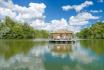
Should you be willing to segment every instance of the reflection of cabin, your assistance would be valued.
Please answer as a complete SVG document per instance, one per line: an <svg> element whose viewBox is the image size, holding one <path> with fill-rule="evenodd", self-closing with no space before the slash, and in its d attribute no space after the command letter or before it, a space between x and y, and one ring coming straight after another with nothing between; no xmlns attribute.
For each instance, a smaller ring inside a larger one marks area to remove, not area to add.
<svg viewBox="0 0 104 70"><path fill-rule="evenodd" d="M71 46L71 44L57 44L53 46L52 51L53 51L57 53L66 53L70 51L72 51Z"/></svg>
<svg viewBox="0 0 104 70"><path fill-rule="evenodd" d="M58 30L49 34L51 35L49 37L51 42L52 41L71 41L72 40L74 35L72 31L70 31L63 29L59 29L61 30Z"/></svg>
<svg viewBox="0 0 104 70"><path fill-rule="evenodd" d="M55 56L63 57L64 56L65 57L69 55L72 51L72 44L50 44L49 47L51 51L51 54Z"/></svg>

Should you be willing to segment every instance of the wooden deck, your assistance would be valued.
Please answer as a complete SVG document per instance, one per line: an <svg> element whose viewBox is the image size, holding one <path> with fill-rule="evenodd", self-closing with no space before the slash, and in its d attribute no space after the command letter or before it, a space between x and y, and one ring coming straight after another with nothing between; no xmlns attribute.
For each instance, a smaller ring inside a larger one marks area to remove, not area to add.
<svg viewBox="0 0 104 70"><path fill-rule="evenodd" d="M71 39L67 40L60 40L48 39L35 39L32 41L40 42L44 41L42 42L46 41L44 42L55 43L75 43L76 40L77 42L77 39L73 39L69 40Z"/></svg>
<svg viewBox="0 0 104 70"><path fill-rule="evenodd" d="M75 39L67 40L59 40L49 39L49 42L52 43L74 43L75 41Z"/></svg>

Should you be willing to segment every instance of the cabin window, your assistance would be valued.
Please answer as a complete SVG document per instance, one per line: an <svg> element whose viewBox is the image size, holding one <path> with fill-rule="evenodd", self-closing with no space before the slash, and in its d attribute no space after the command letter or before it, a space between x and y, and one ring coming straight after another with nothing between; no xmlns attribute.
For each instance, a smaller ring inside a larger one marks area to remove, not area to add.
<svg viewBox="0 0 104 70"><path fill-rule="evenodd" d="M57 39L59 40L61 38L58 34Z"/></svg>

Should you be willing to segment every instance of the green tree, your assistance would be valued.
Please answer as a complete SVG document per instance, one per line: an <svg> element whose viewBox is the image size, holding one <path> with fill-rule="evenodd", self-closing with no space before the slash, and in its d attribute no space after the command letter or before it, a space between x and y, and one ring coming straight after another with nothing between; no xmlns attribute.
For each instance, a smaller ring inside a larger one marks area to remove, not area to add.
<svg viewBox="0 0 104 70"><path fill-rule="evenodd" d="M36 30L29 25L30 24L24 23L20 23L13 20L9 17L6 17L4 21L2 22L0 22L0 39L27 39L40 38L48 38L48 36L49 32L45 30Z"/></svg>
<svg viewBox="0 0 104 70"><path fill-rule="evenodd" d="M104 39L104 22L98 22L94 24L91 26L92 27L82 29L78 34L77 32L77 36L80 38L87 38L100 39Z"/></svg>

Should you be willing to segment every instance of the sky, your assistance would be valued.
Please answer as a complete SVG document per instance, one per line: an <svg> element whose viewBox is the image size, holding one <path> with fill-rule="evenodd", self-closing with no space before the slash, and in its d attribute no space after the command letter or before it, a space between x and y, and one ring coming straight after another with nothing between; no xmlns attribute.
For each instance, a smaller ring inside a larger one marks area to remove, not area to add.
<svg viewBox="0 0 104 70"><path fill-rule="evenodd" d="M77 32L84 28L91 26L93 24L98 21L104 22L104 0L0 0L0 20L2 20L6 17L4 16L9 16L13 19L17 21L28 23L28 24L36 29L47 29L45 30L53 31L59 29L67 29L72 31Z"/></svg>

